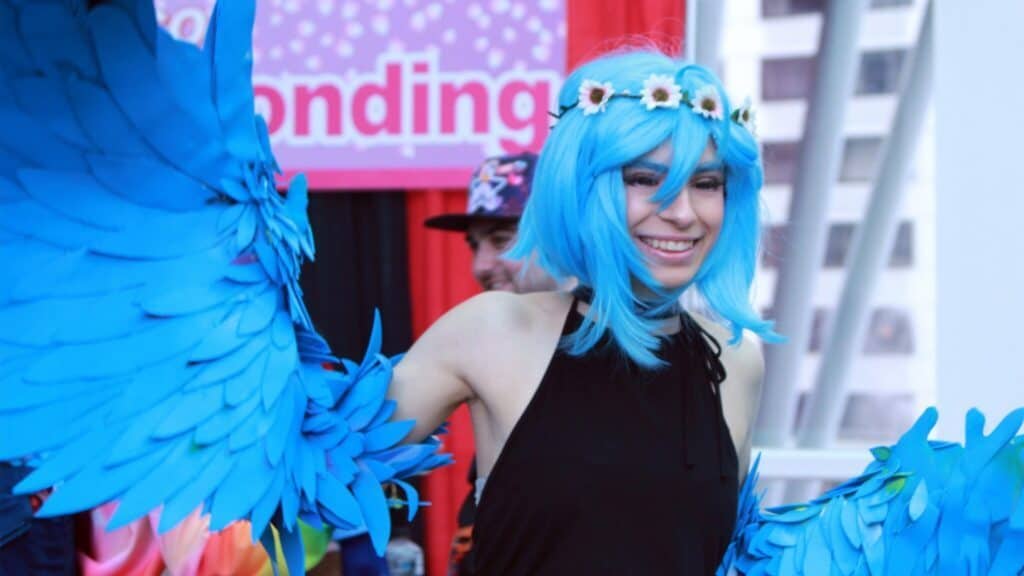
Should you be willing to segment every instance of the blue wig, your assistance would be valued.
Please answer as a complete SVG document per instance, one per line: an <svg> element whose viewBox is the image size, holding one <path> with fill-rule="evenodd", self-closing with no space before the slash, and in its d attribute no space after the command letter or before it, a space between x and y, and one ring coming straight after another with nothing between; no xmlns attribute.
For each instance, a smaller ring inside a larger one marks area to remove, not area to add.
<svg viewBox="0 0 1024 576"><path fill-rule="evenodd" d="M760 191L763 176L757 143L747 130L730 119L732 110L721 84L708 69L678 61L656 51L641 50L608 55L584 64L568 77L558 97L562 114L540 154L530 197L520 224L518 240L508 257L533 261L557 279L574 278L594 292L591 307L580 328L562 343L571 354L581 355L596 345L606 333L634 361L649 368L661 364L656 354L660 344L656 316L675 305L684 289L695 288L714 312L732 331L734 344L747 329L769 340L777 339L770 322L761 319L751 306L749 294L758 255L760 232ZM718 239L689 286L669 289L653 280L627 228L623 168L669 140L673 150L672 165L653 201L667 207L682 192L710 139L715 143L718 157L725 166L726 192L724 221ZM707 84L717 89L724 108L723 120L707 119L683 103L678 107L649 110L635 98L616 97L607 102L606 111L586 116L576 104L582 81L610 82L615 90L639 94L646 79L653 74L670 76L690 96ZM640 302L633 288L635 281L646 285L656 300Z"/></svg>

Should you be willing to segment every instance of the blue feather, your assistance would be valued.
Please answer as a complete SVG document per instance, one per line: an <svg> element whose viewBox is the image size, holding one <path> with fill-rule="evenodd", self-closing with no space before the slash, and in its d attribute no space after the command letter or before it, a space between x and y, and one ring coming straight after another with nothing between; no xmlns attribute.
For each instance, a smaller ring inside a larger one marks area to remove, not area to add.
<svg viewBox="0 0 1024 576"><path fill-rule="evenodd" d="M363 521L363 510L360 502L350 491L349 487L335 479L329 474L318 476L317 489L319 504L333 515L352 525L360 525Z"/></svg>
<svg viewBox="0 0 1024 576"><path fill-rule="evenodd" d="M255 19L255 2L248 0L238 0L230 3L220 3L215 7L216 17L211 33L206 37L211 49L207 52L212 56L215 81L213 95L228 149L235 156L247 162L256 162L262 158L254 120L254 102L251 76L252 58L249 34Z"/></svg>
<svg viewBox="0 0 1024 576"><path fill-rule="evenodd" d="M155 150L175 166L215 188L225 169L232 165L216 133L209 132L186 111L177 106L167 93L151 54L125 14L117 9L101 5L90 11L89 24L102 71L112 95L138 131Z"/></svg>
<svg viewBox="0 0 1024 576"><path fill-rule="evenodd" d="M20 41L21 37L16 27L17 17L13 7L5 3L0 3L0 70L7 71L26 71L31 67L29 54L24 44Z"/></svg>
<svg viewBox="0 0 1024 576"><path fill-rule="evenodd" d="M199 449L183 438L176 442L173 452L148 474L146 478L127 489L119 499L117 510L106 525L109 530L114 530L135 520L156 508L170 497L181 487L189 483L196 475L216 458L223 458L227 456L223 450L210 449L206 450Z"/></svg>
<svg viewBox="0 0 1024 576"><path fill-rule="evenodd" d="M267 527L260 535L260 542L268 556L272 571L273 576L280 576L278 564L280 561L277 551L277 544L272 530Z"/></svg>
<svg viewBox="0 0 1024 576"><path fill-rule="evenodd" d="M192 481L183 485L177 493L165 502L158 527L158 532L162 534L173 527L204 502L222 482L231 470L235 460L228 457L214 458L205 468L204 466Z"/></svg>
<svg viewBox="0 0 1024 576"><path fill-rule="evenodd" d="M168 439L193 429L219 412L223 405L223 389L216 387L209 387L180 395L168 401L173 406L157 424L153 432L153 437L159 439Z"/></svg>
<svg viewBox="0 0 1024 576"><path fill-rule="evenodd" d="M250 297L238 327L239 335L249 335L263 331L271 325L276 313L282 306L279 289L271 287L255 295Z"/></svg>
<svg viewBox="0 0 1024 576"><path fill-rule="evenodd" d="M162 211L186 213L202 209L217 197L215 192L197 181L163 163L144 158L110 157L90 154L87 159L93 174L100 183L108 189L120 195L126 201L138 205Z"/></svg>
<svg viewBox="0 0 1024 576"><path fill-rule="evenodd" d="M75 511L94 507L113 499L136 483L168 456L172 449L172 445L167 445L150 452L140 458L117 467L107 468L96 460L62 484L50 496L38 512L40 516L53 516L71 513Z"/></svg>
<svg viewBox="0 0 1024 576"><path fill-rule="evenodd" d="M363 515L374 548L378 555L383 557L389 537L391 522L386 500L379 482L368 469L363 469L356 476L353 486L353 492L356 498L362 503Z"/></svg>
<svg viewBox="0 0 1024 576"><path fill-rule="evenodd" d="M240 373L226 382L225 395L225 401L228 406L235 406L248 401L252 398L262 398L259 394L261 390L261 379L265 371L265 367L270 358L267 351L270 347L268 343L259 357L254 360Z"/></svg>
<svg viewBox="0 0 1024 576"><path fill-rule="evenodd" d="M33 3L22 7L18 26L23 37L34 39L27 45L38 69L53 69L62 65L70 67L86 77L96 77L97 67L81 23L65 5L57 4Z"/></svg>
<svg viewBox="0 0 1024 576"><path fill-rule="evenodd" d="M253 508L270 487L273 479L273 470L267 461L263 448L258 445L252 445L233 457L235 462L232 470L214 494L211 509L211 530L219 530L238 518L247 517Z"/></svg>
<svg viewBox="0 0 1024 576"><path fill-rule="evenodd" d="M304 550L302 541L301 530L297 527L292 531L285 525L280 531L281 544L289 574L304 574Z"/></svg>
<svg viewBox="0 0 1024 576"><path fill-rule="evenodd" d="M0 125L4 125L4 130L0 132L0 153L5 156L11 156L23 166L35 168L45 166L63 170L72 170L83 171L88 169L83 152L56 136L36 128L32 118L8 105L0 106Z"/></svg>
<svg viewBox="0 0 1024 576"><path fill-rule="evenodd" d="M204 133L220 135L221 132L212 99L208 95L212 93L213 79L210 70L201 51L194 45L177 41L161 29L156 36L157 73L162 84L167 87L169 96L174 99L174 104L190 116Z"/></svg>
<svg viewBox="0 0 1024 576"><path fill-rule="evenodd" d="M278 415L270 427L264 440L265 454L271 466L276 466L280 461L287 444L296 440L296 430L292 422L301 418L304 401L299 399L302 389L294 379L281 398L281 405L278 409Z"/></svg>
<svg viewBox="0 0 1024 576"><path fill-rule="evenodd" d="M43 362L37 363L25 373L24 378L29 381L41 383L78 378L86 379L109 378L127 375L172 357L181 351L198 343L204 333L214 328L214 318L208 312L189 316L176 318L162 323L151 329L139 332L132 339L63 346L46 353Z"/></svg>
<svg viewBox="0 0 1024 576"><path fill-rule="evenodd" d="M278 509L282 493L285 488L285 484L287 473L282 469L279 468L274 471L269 488L260 499L253 507L250 515L251 529L254 541L258 534L263 533L274 514Z"/></svg>
<svg viewBox="0 0 1024 576"><path fill-rule="evenodd" d="M64 78L42 77L18 78L12 86L19 108L32 116L41 124L47 125L50 131L73 147L83 150L92 150L94 146L82 129L77 119L72 112L66 91Z"/></svg>
<svg viewBox="0 0 1024 576"><path fill-rule="evenodd" d="M101 389L96 394L59 399L43 407L6 414L2 418L6 430L11 432L0 435L0 460L12 460L25 457L69 443L74 439L94 428L93 413L105 413L104 405L110 401L114 394Z"/></svg>
<svg viewBox="0 0 1024 576"><path fill-rule="evenodd" d="M120 432L120 427L108 427L77 436L55 454L49 458L22 481L21 488L29 492L33 492L45 489L56 484L62 479L68 477L74 472L82 468L99 457L104 451L108 449L110 440Z"/></svg>
<svg viewBox="0 0 1024 576"><path fill-rule="evenodd" d="M123 230L130 221L150 218L154 213L126 202L121 198L102 187L95 177L86 172L57 171L51 170L23 170L18 173L19 178L29 195L50 209L70 219L83 223L87 223L97 228L114 232Z"/></svg>
<svg viewBox="0 0 1024 576"><path fill-rule="evenodd" d="M394 445L398 443L410 433L415 425L415 421L411 420L392 422L372 429L366 434L365 441L365 452L374 452Z"/></svg>
<svg viewBox="0 0 1024 576"><path fill-rule="evenodd" d="M95 83L85 79L72 77L67 80L68 98L72 109L91 142L101 150L116 157L120 156L138 158L144 162L153 151L124 115L109 93Z"/></svg>
<svg viewBox="0 0 1024 576"><path fill-rule="evenodd" d="M197 427L193 439L196 444L202 446L213 444L223 439L249 419L260 404L258 396L253 395L250 399L226 411L222 411L207 420Z"/></svg>
<svg viewBox="0 0 1024 576"><path fill-rule="evenodd" d="M1024 409L1011 412L990 435L984 435L984 417L972 410L966 419L966 445L962 448L947 442L929 442L926 437L938 419L935 410L928 410L895 446L873 449L876 459L861 476L843 484L808 506L788 506L779 514L760 515L749 497L750 484L744 486L736 532L718 574L736 573L746 576L765 573L820 574L994 574L998 561L1000 574L1016 574L1024 565L1024 558L1016 551L1024 541L1024 530L1010 528L1013 513L1024 499L1024 448L1017 434L1024 419Z"/></svg>
<svg viewBox="0 0 1024 576"><path fill-rule="evenodd" d="M419 507L419 496L417 490L411 485L401 480L393 479L392 482L401 488L405 493L407 501L408 512L407 521L412 522Z"/></svg>
<svg viewBox="0 0 1024 576"><path fill-rule="evenodd" d="M9 434L0 435L0 459L38 456L42 465L20 488L58 487L44 512L62 514L114 499L121 502L111 526L119 526L163 505L159 531L166 531L195 510L212 512L214 528L247 517L266 543L268 522L279 530L291 570L302 571L297 517L353 530L366 523L380 551L388 531L387 506L378 483L447 463L434 441L397 447L412 423L390 422L396 406L385 398L393 363L379 354L381 338L378 314L363 363L340 360L348 373L327 372L321 364L340 362L313 328L297 278L303 261L314 256L305 179L294 177L282 199L274 178L280 171L270 149L266 123L253 115L249 29L255 5L250 1L219 4L205 54L157 28L153 3L125 0L31 3L0 0L0 145L0 301L0 387L0 412ZM419 496L403 484L414 510Z"/></svg>

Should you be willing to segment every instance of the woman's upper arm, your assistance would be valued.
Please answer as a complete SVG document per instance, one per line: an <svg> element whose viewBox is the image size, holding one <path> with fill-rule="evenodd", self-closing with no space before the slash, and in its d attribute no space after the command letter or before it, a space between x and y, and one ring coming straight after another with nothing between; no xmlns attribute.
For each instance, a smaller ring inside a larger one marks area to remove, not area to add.
<svg viewBox="0 0 1024 576"><path fill-rule="evenodd" d="M739 475L741 484L745 478L750 466L753 433L759 408L764 370L764 361L760 341L753 337L746 336L738 347L726 347L725 354L727 378L722 387L723 412L737 442L736 447L739 460Z"/></svg>
<svg viewBox="0 0 1024 576"><path fill-rule="evenodd" d="M481 303L479 296L456 307L437 320L413 345L395 368L388 397L398 403L394 420L416 420L416 425L405 441L410 442L420 441L436 429L458 405L473 398L475 393L466 378L466 363L470 360L469 351L474 349L472 340L479 337L482 327L476 320Z"/></svg>

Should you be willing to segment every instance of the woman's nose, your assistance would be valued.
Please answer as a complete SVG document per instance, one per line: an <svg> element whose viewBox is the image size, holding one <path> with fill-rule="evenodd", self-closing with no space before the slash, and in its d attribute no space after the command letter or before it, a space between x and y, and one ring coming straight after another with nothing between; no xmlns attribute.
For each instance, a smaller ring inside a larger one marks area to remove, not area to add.
<svg viewBox="0 0 1024 576"><path fill-rule="evenodd" d="M691 200L688 188L684 188L672 201L671 203L658 213L661 218L674 224L681 227L685 227L695 221L696 217Z"/></svg>

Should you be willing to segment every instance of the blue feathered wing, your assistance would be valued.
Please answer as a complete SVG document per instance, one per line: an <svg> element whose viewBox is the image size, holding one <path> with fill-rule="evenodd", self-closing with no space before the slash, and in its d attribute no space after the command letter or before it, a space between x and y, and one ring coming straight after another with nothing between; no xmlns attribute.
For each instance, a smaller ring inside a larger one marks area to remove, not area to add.
<svg viewBox="0 0 1024 576"><path fill-rule="evenodd" d="M965 445L927 440L937 420L937 412L930 408L895 446L873 449L874 459L862 475L848 481L812 502L761 511L753 487L757 480L756 466L742 490L735 535L718 572L719 576L792 575L918 576L922 575L1017 576L1024 573L1024 436L1016 436L1024 419L1024 408L1012 412L986 437L983 416L976 409L967 414Z"/></svg>
<svg viewBox="0 0 1024 576"><path fill-rule="evenodd" d="M314 256L304 179L296 177L284 194L275 188L276 166L263 120L255 115L251 79L251 34L254 0L218 2L203 49L175 40L156 25L152 1L0 0L0 194L0 460L37 459L38 469L16 488L23 492L58 486L40 513L54 515L86 509L111 500L121 501L111 526L122 525L162 505L161 529L167 529L201 505L210 513L213 530L246 518L257 535L273 520L293 552L296 517L349 530L367 528L381 552L390 526L381 484L445 462L433 443L396 447L413 422L389 422L395 406L384 397L393 361L378 355L380 336L376 327L365 361L334 372L323 367L335 360L309 320L298 282L301 261Z"/></svg>

